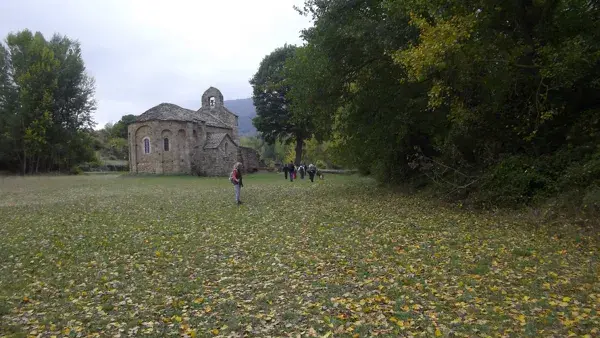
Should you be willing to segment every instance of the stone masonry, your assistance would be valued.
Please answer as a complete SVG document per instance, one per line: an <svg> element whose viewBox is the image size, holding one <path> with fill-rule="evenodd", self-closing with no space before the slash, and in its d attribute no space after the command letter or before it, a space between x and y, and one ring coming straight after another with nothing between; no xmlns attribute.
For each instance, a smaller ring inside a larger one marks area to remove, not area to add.
<svg viewBox="0 0 600 338"><path fill-rule="evenodd" d="M186 109L173 104L163 103L148 110L138 117L135 123L129 125L128 130L130 161L130 172L135 173L172 174L187 174L207 176L222 176L229 175L235 162L239 161L243 163L245 171L254 171L259 162L258 153L252 149L239 146L238 125L238 117L226 108L223 104L223 96L218 89L211 87L202 96L202 107L197 111Z"/></svg>

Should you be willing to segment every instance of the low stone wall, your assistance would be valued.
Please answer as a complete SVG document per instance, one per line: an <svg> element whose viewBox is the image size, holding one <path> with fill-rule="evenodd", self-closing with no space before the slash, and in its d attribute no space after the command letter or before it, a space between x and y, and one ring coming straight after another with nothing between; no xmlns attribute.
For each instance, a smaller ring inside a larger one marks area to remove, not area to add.
<svg viewBox="0 0 600 338"><path fill-rule="evenodd" d="M354 174L358 173L358 170L348 170L338 169L340 170L332 169L319 169L317 170L323 173L336 174Z"/></svg>
<svg viewBox="0 0 600 338"><path fill-rule="evenodd" d="M244 167L244 171L247 173L255 172L259 170L260 166L260 159L259 155L257 151L251 148L239 146L239 153Z"/></svg>

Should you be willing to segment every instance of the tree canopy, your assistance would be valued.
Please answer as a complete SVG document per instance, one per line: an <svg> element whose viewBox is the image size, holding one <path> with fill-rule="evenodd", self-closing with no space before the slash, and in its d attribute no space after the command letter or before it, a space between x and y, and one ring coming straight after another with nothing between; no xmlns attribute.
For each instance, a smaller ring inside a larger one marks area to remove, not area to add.
<svg viewBox="0 0 600 338"><path fill-rule="evenodd" d="M312 18L315 25L303 31L304 46L296 48L276 82L287 85L278 99L290 106L285 116L286 120L308 116L319 127L310 129L310 134L331 140L328 151L335 152L345 163L388 183L412 182L420 185L434 183L448 196L472 196L481 203L507 204L524 203L565 191L579 191L578 196L600 207L600 95L600 8L596 2L585 0L549 0L503 3L487 0L473 2L412 0L406 1L378 0L349 1L341 0L307 0L299 12Z"/></svg>
<svg viewBox="0 0 600 338"><path fill-rule="evenodd" d="M78 163L93 160L94 156L92 136L89 132L94 125L92 114L95 110L93 78L87 75L81 53L81 48L78 42L57 34L47 41L40 32L34 34L27 29L21 32L8 34L5 44L0 44L0 169L30 173L36 173L41 171L69 169Z"/></svg>
<svg viewBox="0 0 600 338"><path fill-rule="evenodd" d="M312 121L301 114L293 113L292 108L294 100L289 94L290 86L286 72L286 64L295 54L297 48L292 45L285 45L284 47L278 48L264 58L261 63L257 72L250 81L253 88L253 101L256 108L257 115L253 120L254 125L266 142L273 144L278 140L288 142L296 141L296 148L295 163L299 163L302 156L302 149L304 141L312 136Z"/></svg>

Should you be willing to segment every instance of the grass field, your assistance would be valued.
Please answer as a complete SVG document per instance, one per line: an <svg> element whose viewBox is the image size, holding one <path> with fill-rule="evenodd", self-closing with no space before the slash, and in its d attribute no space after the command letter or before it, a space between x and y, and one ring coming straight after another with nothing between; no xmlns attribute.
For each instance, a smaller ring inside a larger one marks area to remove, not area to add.
<svg viewBox="0 0 600 338"><path fill-rule="evenodd" d="M327 337L410 336L599 336L600 320L599 240L571 227L550 227L529 224L514 214L473 213L446 208L420 198L395 194L377 186L368 178L328 175L325 181L292 183L273 173L246 176L242 207L234 206L233 188L226 178L96 176L11 178L0 179L0 336L210 336L323 336Z"/></svg>

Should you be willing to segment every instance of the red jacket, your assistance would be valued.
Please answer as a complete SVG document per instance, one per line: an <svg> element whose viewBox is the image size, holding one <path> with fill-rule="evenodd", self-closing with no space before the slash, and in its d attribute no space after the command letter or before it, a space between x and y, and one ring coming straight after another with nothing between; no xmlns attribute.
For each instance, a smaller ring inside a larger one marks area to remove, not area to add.
<svg viewBox="0 0 600 338"><path fill-rule="evenodd" d="M233 175L234 184L239 184L241 180L241 175L237 169L234 169L233 173L232 177Z"/></svg>

